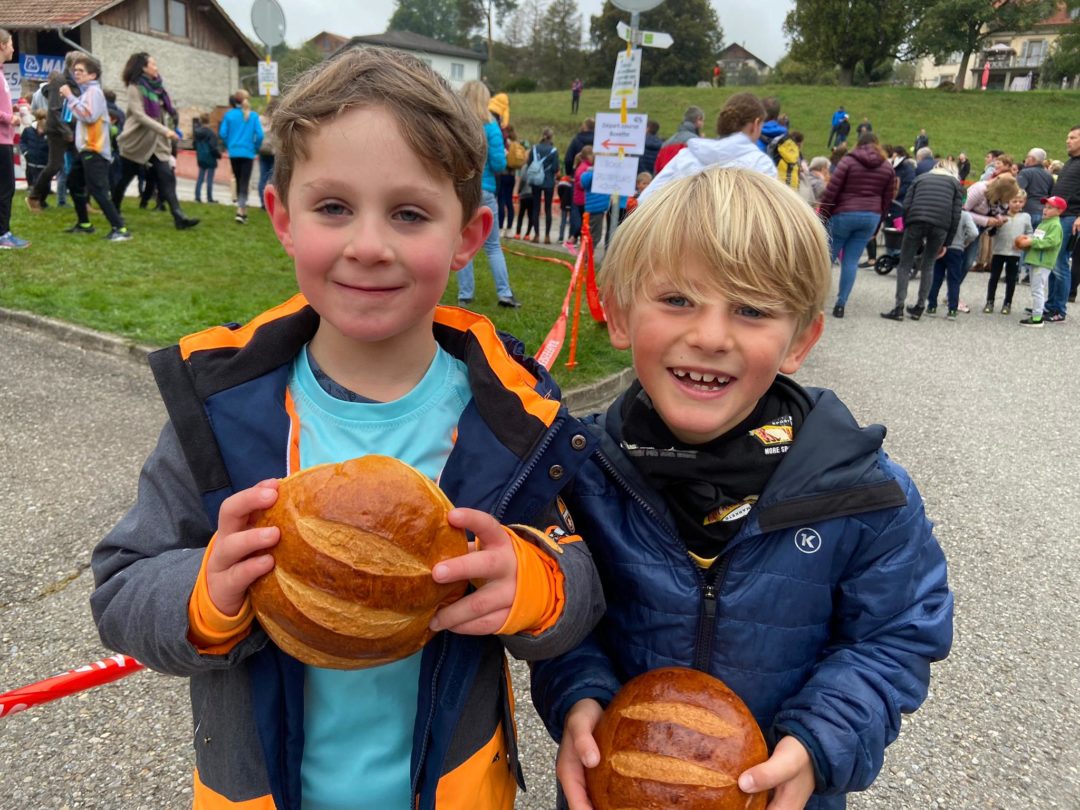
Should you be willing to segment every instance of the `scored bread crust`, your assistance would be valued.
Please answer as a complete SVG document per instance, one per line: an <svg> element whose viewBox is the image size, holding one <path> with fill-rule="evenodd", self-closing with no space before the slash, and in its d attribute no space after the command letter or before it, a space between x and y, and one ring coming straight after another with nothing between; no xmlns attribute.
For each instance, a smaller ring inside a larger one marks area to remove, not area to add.
<svg viewBox="0 0 1080 810"><path fill-rule="evenodd" d="M436 484L406 463L387 456L369 455L339 463L316 466L282 479L276 504L254 516L255 526L278 526L282 538L271 551L276 567L252 584L250 591L255 615L272 640L284 651L309 665L339 669L370 667L404 658L419 650L433 635L428 626L435 611L463 596L468 583L436 584L430 572L439 561L468 553L465 532L448 525L447 514L453 506Z"/></svg>
<svg viewBox="0 0 1080 810"><path fill-rule="evenodd" d="M697 670L673 667L649 671L627 682L606 709L594 733L602 757L599 766L585 770L589 797L596 810L664 810L677 807L681 810L764 810L768 794L745 794L737 787L738 776L745 770L768 759L767 747L758 725L744 703L722 681Z"/></svg>

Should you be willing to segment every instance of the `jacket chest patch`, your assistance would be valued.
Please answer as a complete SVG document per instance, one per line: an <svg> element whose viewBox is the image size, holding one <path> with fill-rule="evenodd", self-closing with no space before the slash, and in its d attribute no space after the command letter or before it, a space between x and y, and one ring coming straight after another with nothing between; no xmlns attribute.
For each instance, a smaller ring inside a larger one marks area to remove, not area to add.
<svg viewBox="0 0 1080 810"><path fill-rule="evenodd" d="M813 554L820 550L822 543L822 537L815 529L809 528L800 528L794 532L793 539L796 547L801 553L808 554Z"/></svg>

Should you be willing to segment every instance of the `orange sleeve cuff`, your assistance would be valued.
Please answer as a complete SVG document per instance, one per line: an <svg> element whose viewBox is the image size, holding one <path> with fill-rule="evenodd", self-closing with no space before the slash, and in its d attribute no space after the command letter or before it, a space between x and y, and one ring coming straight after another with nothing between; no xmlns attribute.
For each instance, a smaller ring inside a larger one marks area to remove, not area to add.
<svg viewBox="0 0 1080 810"><path fill-rule="evenodd" d="M556 561L539 548L521 537L514 531L507 528L515 553L517 565L515 598L504 625L497 631L496 635L511 635L519 633L539 635L554 626L562 614L565 601L564 576ZM528 531L527 527L514 527L519 530Z"/></svg>
<svg viewBox="0 0 1080 810"><path fill-rule="evenodd" d="M214 541L216 534L208 544L188 606L189 626L188 638L202 654L226 654L238 643L249 635L254 615L249 598L246 598L237 616L228 616L220 612L213 603L209 595L206 574L207 560Z"/></svg>

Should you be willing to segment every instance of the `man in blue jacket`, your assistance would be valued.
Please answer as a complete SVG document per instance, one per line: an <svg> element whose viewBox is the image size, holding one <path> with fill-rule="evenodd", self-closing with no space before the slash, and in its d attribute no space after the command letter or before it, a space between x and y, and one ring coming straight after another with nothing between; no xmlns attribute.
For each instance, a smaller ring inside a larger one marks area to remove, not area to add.
<svg viewBox="0 0 1080 810"><path fill-rule="evenodd" d="M629 216L605 261L604 299L612 345L630 349L638 380L589 427L600 448L563 494L600 573L608 606L605 618L584 644L566 655L533 665L532 700L560 747L556 769L571 810L588 808L583 773L600 762L592 732L603 708L629 678L663 666L693 667L720 678L745 701L764 733L772 756L739 776L738 788L749 794L773 790L775 806L836 810L845 807L844 794L869 787L882 766L884 749L900 732L901 714L914 711L927 696L931 662L945 657L951 644L952 608L944 558L912 479L882 450L883 426L861 427L832 391L802 388L791 379L821 335L830 267L826 232L809 207L770 178L744 168L711 168L667 185Z"/></svg>

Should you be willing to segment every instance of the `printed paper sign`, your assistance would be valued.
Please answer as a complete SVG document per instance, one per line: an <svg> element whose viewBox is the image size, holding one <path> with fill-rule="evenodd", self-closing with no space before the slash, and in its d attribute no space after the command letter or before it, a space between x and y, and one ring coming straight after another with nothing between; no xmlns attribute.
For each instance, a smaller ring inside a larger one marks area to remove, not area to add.
<svg viewBox="0 0 1080 810"><path fill-rule="evenodd" d="M623 49L618 55L615 68L609 107L615 109L620 108L625 98L627 108L636 108L638 101L638 91L640 79L641 63L641 50L634 49L629 56Z"/></svg>
<svg viewBox="0 0 1080 810"><path fill-rule="evenodd" d="M634 157L621 157L606 155L596 155L593 171L592 192L603 194L618 194L630 196L636 192L636 180L638 172L638 160Z"/></svg>
<svg viewBox="0 0 1080 810"><path fill-rule="evenodd" d="M648 117L645 113L629 114L625 123L621 122L621 113L597 113L595 117L594 141L592 145L595 154L618 154L620 147L624 149L624 154L640 155L644 153L644 146Z"/></svg>
<svg viewBox="0 0 1080 810"><path fill-rule="evenodd" d="M260 95L267 95L276 96L279 94L278 81L278 63L273 61L269 62L262 61L258 63L258 81Z"/></svg>

